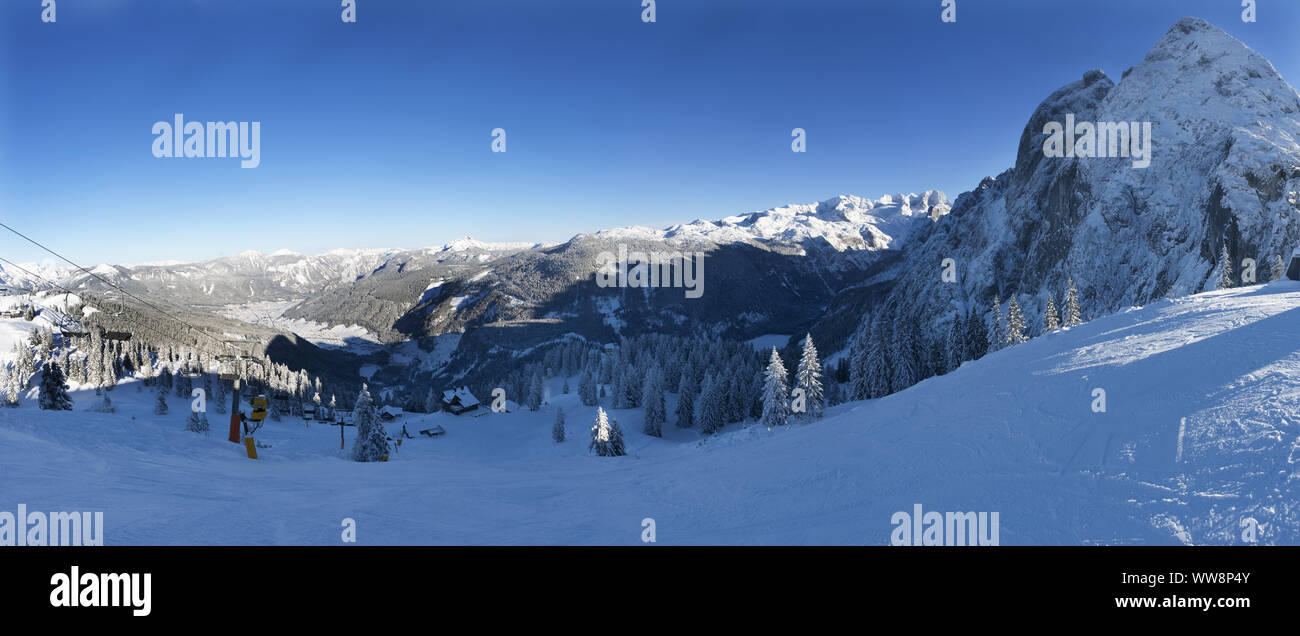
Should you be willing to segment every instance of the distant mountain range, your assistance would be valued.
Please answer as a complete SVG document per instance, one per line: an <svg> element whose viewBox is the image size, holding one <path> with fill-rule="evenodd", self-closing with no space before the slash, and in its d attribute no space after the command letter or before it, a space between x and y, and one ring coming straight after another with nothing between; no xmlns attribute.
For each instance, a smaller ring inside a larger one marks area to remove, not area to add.
<svg viewBox="0 0 1300 636"><path fill-rule="evenodd" d="M21 267L41 276L35 277L17 268L0 266L0 282L17 288L36 289L49 286L41 278L70 287L104 291L112 288L97 278L110 280L130 291L157 295L168 301L192 305L211 306L258 301L301 299L336 285L351 283L389 267L422 266L483 262L509 253L542 246L528 243L488 243L465 237L440 247L413 250L397 249L339 249L312 256L283 249L269 254L252 251L200 262L163 262L132 265L96 265L88 274L72 267L23 263Z"/></svg>

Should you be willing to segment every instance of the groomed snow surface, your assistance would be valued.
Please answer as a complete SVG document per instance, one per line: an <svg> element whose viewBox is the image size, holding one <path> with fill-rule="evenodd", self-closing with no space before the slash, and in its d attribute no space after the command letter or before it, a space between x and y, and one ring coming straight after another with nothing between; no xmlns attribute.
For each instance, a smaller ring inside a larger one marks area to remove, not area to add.
<svg viewBox="0 0 1300 636"><path fill-rule="evenodd" d="M837 406L821 421L771 430L736 425L703 442L695 432L666 425L664 440L642 435L639 410L611 410L627 435L630 456L604 459L586 452L594 410L550 385L549 403L538 413L408 415L385 426L392 436L405 427L414 435L388 463L352 463L339 448L339 428L289 417L268 424L256 437L268 445L255 462L225 439L226 422L213 412L207 436L182 430L188 402L172 397L170 415L152 415L153 393L126 381L112 392L118 414L90 413L94 391L77 391L75 412L39 412L32 389L18 409L0 409L0 509L104 511L105 544L339 544L342 519L353 518L360 544L636 544L641 540L643 518L655 519L659 544L888 544L896 511L999 512L1001 544L1241 544L1243 518L1259 522L1259 543L1298 544L1297 465L1300 460L1300 284L1290 281L1169 300L1103 318L999 352L886 398ZM568 440L558 445L550 440L556 405L567 413ZM447 434L430 440L416 432L438 423ZM1106 412L1093 412L1094 389L1105 390Z"/></svg>

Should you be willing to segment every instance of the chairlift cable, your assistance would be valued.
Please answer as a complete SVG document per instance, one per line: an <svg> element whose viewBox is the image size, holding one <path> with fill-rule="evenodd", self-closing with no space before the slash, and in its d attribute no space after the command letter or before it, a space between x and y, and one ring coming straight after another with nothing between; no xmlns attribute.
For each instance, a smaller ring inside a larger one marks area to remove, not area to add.
<svg viewBox="0 0 1300 636"><path fill-rule="evenodd" d="M0 261L8 264L44 282L52 287L69 294L74 294L82 298L83 294L69 289L58 284L7 259L0 257ZM174 340L174 336L162 332L153 327L124 317L120 319L151 332L159 336L166 341L170 341ZM102 308L97 305L98 301L92 298L84 298L85 301L93 306L98 310L107 312Z"/></svg>
<svg viewBox="0 0 1300 636"><path fill-rule="evenodd" d="M218 343L225 344L224 342L182 319L176 317L153 304L127 291L115 283L74 262L61 254L27 236L0 221L0 226L14 234L35 245L75 267L81 271L99 280L122 293L146 305L161 314ZM49 283L48 279L35 274L9 261L5 261L26 272ZM54 285L65 290L62 286Z"/></svg>
<svg viewBox="0 0 1300 636"><path fill-rule="evenodd" d="M247 354L241 346L237 348L229 341L220 340L210 336L209 337L235 351L235 355L212 354L218 362L218 375L224 378L228 375L237 376L231 379L241 379L244 375L243 368L236 369L235 364L242 366L252 362L265 369L267 361L263 358ZM0 257L0 262L7 263L31 276L44 282L52 288L77 296L100 311L106 311L102 308L97 306L98 300L67 288L5 258ZM121 320L156 334L166 341L174 341L174 336L162 332L153 327L122 316ZM71 317L63 314L66 319ZM185 371L189 370L188 364ZM178 320L183 324L189 324Z"/></svg>

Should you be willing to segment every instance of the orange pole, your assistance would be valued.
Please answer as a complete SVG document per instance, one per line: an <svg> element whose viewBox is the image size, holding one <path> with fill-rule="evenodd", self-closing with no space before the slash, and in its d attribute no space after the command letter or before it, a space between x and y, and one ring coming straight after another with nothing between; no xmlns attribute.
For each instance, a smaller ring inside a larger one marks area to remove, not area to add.
<svg viewBox="0 0 1300 636"><path fill-rule="evenodd" d="M239 416L240 400L240 381L237 379L233 381L232 402L231 415L229 429L229 441L233 443L240 443L240 433L239 428L240 420Z"/></svg>

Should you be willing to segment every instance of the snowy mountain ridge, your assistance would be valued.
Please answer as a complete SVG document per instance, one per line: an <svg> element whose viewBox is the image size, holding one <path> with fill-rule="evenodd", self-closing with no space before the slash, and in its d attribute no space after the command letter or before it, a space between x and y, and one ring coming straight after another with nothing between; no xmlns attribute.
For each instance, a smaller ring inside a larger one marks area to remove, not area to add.
<svg viewBox="0 0 1300 636"><path fill-rule="evenodd" d="M449 242L439 247L424 248L430 252L462 252L469 251L492 252L502 252L515 251L545 247L548 244L540 243L518 242L486 242L475 239L469 235Z"/></svg>
<svg viewBox="0 0 1300 636"><path fill-rule="evenodd" d="M270 253L253 250L199 262L163 261L126 265L99 264L90 272L119 284L136 283L138 290L170 295L192 302L206 299L213 304L301 298L329 286L356 281L395 263L403 267L450 263L483 263L518 252L551 248L558 244L519 242L485 242L466 236L440 246L415 249L389 248L335 249L311 256L284 248ZM575 236L571 241L591 237L601 240L656 240L679 246L742 244L792 246L801 250L810 245L826 246L835 252L862 250L897 249L923 218L934 222L951 208L943 192L930 190L920 193L887 195L875 200L844 194L815 204L795 204L709 221L701 220L660 229L637 226L618 227ZM22 265L44 278L64 286L106 287L95 277L71 267ZM0 283L24 289L41 289L51 286L14 268L0 268Z"/></svg>
<svg viewBox="0 0 1300 636"><path fill-rule="evenodd" d="M597 231L590 236L606 240L661 240L677 246L688 247L708 244L763 243L803 247L823 242L834 251L898 249L920 220L934 221L950 211L949 201L942 191L928 190L922 193L886 195L875 200L849 195L841 195L813 204L794 204L727 217L714 221L698 219L693 222L657 229L641 226L627 226Z"/></svg>
<svg viewBox="0 0 1300 636"><path fill-rule="evenodd" d="M28 262L20 263L16 266L0 262L0 284L17 290L35 290L44 289L49 286L47 281L59 281L65 279L68 270L61 268L49 261L38 263Z"/></svg>

